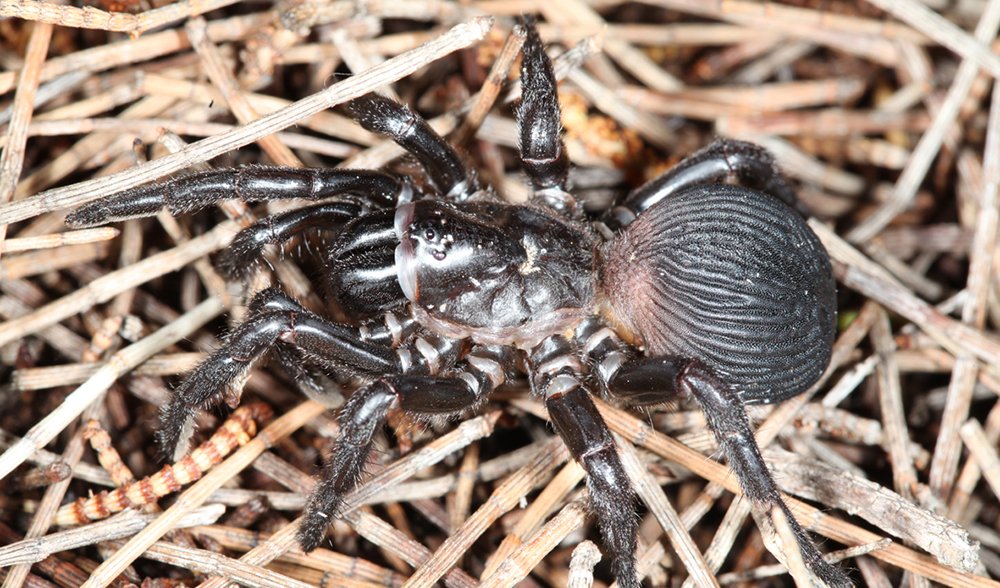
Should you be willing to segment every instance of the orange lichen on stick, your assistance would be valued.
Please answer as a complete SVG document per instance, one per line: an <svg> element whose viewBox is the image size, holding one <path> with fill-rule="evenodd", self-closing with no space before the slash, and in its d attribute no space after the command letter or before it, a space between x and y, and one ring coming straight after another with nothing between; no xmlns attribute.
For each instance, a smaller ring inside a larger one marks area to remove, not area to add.
<svg viewBox="0 0 1000 588"><path fill-rule="evenodd" d="M141 480L86 498L82 498L61 508L57 513L54 521L56 525L74 525L102 519L127 508L153 504L161 497L177 491L185 485L198 480L212 467L220 462L232 451L250 441L257 432L257 425L271 418L271 409L264 403L253 403L237 409L210 438L189 454L174 464L165 466L158 472Z"/></svg>
<svg viewBox="0 0 1000 588"><path fill-rule="evenodd" d="M561 113L561 121L565 129L567 142L578 142L583 149L593 156L609 160L617 167L624 168L640 159L643 144L640 136L635 130L624 128L610 117L590 113L586 101L578 95L567 93L560 97Z"/></svg>

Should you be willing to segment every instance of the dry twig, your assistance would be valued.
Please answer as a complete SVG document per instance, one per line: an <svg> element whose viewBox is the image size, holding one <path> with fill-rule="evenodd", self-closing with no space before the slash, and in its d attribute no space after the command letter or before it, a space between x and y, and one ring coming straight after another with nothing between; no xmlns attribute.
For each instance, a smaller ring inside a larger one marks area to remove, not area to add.
<svg viewBox="0 0 1000 588"><path fill-rule="evenodd" d="M375 89L409 103L455 142L499 196L518 201L530 195L516 162L519 137L509 106L522 92L515 66L521 42L512 16L535 14L560 79L573 195L596 211L721 134L754 141L771 150L815 216L808 222L832 254L842 326L827 375L805 394L761 411L757 437L784 489L819 504L819 510L791 501L802 525L849 547L828 556L856 558L843 567L868 585L998 585L976 571L1000 579L1000 539L995 520L1000 430L1000 311L997 192L1000 175L1000 91L987 98L1000 71L996 39L1000 0L949 2L894 0L847 3L663 0L487 0L301 1L233 7L231 0L156 2L97 0L88 8L37 0L0 0L0 258L0 480L0 513L33 513L0 519L4 584L97 586L111 582L190 583L190 575L151 579L147 557L211 575L202 585L450 586L607 583L607 566L594 566L594 525L585 512L584 472L551 437L541 405L516 389L497 391L484 416L431 434L391 415L396 434L381 440L368 475L328 534L326 547L306 556L295 549L295 529L327 436L336 437L339 425L310 402L285 415L279 435L305 428L266 452L271 437L252 442L180 496L175 506L156 518L136 513L42 537L65 492L74 500L156 470L147 447L154 410L177 380L217 346L222 313L240 321L242 293L261 288L271 277L312 310L324 310L310 255L283 248L245 290L227 283L212 266L212 257L257 216L244 202L222 202L223 222L207 211L196 217L127 222L123 227L65 231L63 210L225 156L236 163L407 168L399 147L328 108ZM764 546L790 542L777 513L747 535L748 506L725 467L705 457L718 449L695 406L672 414L655 407L640 419L601 404L648 511L642 526L637 568L652 584L780 583L806 577L794 552L772 567ZM271 374L263 363L250 372L246 391L280 410L294 405L296 383ZM91 463L71 425L82 415L100 417L108 436L99 454L116 478ZM148 526L99 567L88 563L97 542L125 538ZM222 525L212 524L219 508L194 508L205 499L233 507ZM162 534L193 522L187 514L209 516L194 533ZM651 430L644 420L685 440L686 448ZM300 251L324 248L320 240L304 239Z"/></svg>

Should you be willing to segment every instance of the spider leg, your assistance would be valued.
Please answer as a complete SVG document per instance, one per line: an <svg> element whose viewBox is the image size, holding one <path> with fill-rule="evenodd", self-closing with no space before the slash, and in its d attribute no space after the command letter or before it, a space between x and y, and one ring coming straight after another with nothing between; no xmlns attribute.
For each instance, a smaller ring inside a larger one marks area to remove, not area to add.
<svg viewBox="0 0 1000 588"><path fill-rule="evenodd" d="M272 216L266 216L239 232L220 257L219 264L221 268L228 277L235 278L245 275L253 269L260 260L265 246L284 242L307 230L328 230L333 229L363 214L365 208L353 202L339 201L318 203Z"/></svg>
<svg viewBox="0 0 1000 588"><path fill-rule="evenodd" d="M474 407L487 398L493 389L504 382L505 375L501 365L503 349L481 347L473 349L462 367L445 376L398 375L382 377L355 392L345 404L339 415L340 431L333 454L321 473L321 481L307 503L296 538L307 553L319 546L332 519L339 514L344 505L344 499L357 485L371 449L374 434L383 423L389 410L395 406L410 414L421 416L442 416L453 415Z"/></svg>
<svg viewBox="0 0 1000 588"><path fill-rule="evenodd" d="M449 199L463 201L479 190L478 181L455 150L420 116L406 106L374 93L353 100L345 106L348 111L363 128L390 138L417 158L439 190Z"/></svg>
<svg viewBox="0 0 1000 588"><path fill-rule="evenodd" d="M395 351L387 346L365 341L355 328L330 322L304 309L279 291L269 288L258 295L258 299L251 303L253 310L246 320L232 331L223 345L195 369L175 391L170 401L161 411L161 425L157 435L161 449L167 457L184 452L191 422L196 409L214 402L227 390L236 385L254 362L279 342L292 346L308 357L314 357L363 373L400 372L400 359Z"/></svg>
<svg viewBox="0 0 1000 588"><path fill-rule="evenodd" d="M287 375L307 397L329 407L332 399L340 398L338 394L330 392L339 391L339 387L332 390L321 384L313 370L310 369L303 353L292 345L286 344L279 339L275 343L273 347L273 356ZM251 300L248 306L248 314L252 316L263 312L281 310L298 311L302 307L278 288L271 288L262 291Z"/></svg>
<svg viewBox="0 0 1000 588"><path fill-rule="evenodd" d="M507 378L502 366L510 363L503 348L478 347L464 358L463 370L453 368L464 346L463 341L435 337L429 333L413 333L413 322L387 312L384 327L366 325L362 330L330 322L308 311L277 288L264 290L251 301L247 320L232 332L224 345L191 373L161 412L161 426L157 436L163 451L178 450L196 408L211 403L239 381L255 360L274 347L289 354L288 359L300 358L346 368L361 375L386 374L353 394L341 411L341 435L330 463L324 468L323 482L309 502L298 538L306 550L316 548L331 517L338 511L345 495L356 486L371 447L372 436L392 406L417 415L451 415L476 405ZM401 338L409 336L408 340L394 348Z"/></svg>
<svg viewBox="0 0 1000 588"><path fill-rule="evenodd" d="M813 542L796 520L782 498L775 482L763 459L751 429L742 401L737 392L707 366L696 360L687 360L672 367L678 370L677 383L682 393L693 395L702 407L711 428L728 459L729 464L745 493L759 513L769 513L775 508L779 508L784 514L794 534L804 562L811 571L829 586L853 586L851 582L839 568L825 561Z"/></svg>
<svg viewBox="0 0 1000 588"><path fill-rule="evenodd" d="M343 170L337 169L246 166L246 167L211 170L178 177L159 183L152 183L99 199L77 209L67 216L66 222L71 226L81 227L155 215L165 206L175 215L193 212L225 199L240 199L247 202L253 202L295 198L318 199L339 195L353 194L372 207L392 207L399 200L409 199L409 185L385 173L367 170Z"/></svg>
<svg viewBox="0 0 1000 588"><path fill-rule="evenodd" d="M366 213L360 204L342 201L320 203L274 216L267 216L237 234L230 246L220 255L219 266L229 278L241 277L251 272L259 261L266 245L284 242L307 230L328 231L336 229L339 233L325 249L327 270L322 275L328 298L339 301L341 310L351 316L370 316L373 312L400 305L406 300L398 282L395 261L395 251L399 241L393 224L394 208Z"/></svg>
<svg viewBox="0 0 1000 588"><path fill-rule="evenodd" d="M535 191L535 196L553 208L570 213L574 213L575 201L566 191L569 162L561 136L560 111L553 68L532 19L525 19L526 39L522 50L521 77L523 90L521 103L516 112L522 165Z"/></svg>
<svg viewBox="0 0 1000 588"><path fill-rule="evenodd" d="M681 396L694 396L698 401L744 492L757 512L767 514L777 507L783 512L794 534L804 561L811 571L830 586L852 586L851 582L841 570L825 561L813 542L795 519L785 503L757 445L742 400L737 392L709 367L699 360L672 356L645 357L632 355L609 329L587 325L581 334L586 338L585 348L592 360L595 375L610 395L632 405L659 404Z"/></svg>
<svg viewBox="0 0 1000 588"><path fill-rule="evenodd" d="M721 182L733 175L742 185L769 193L804 214L808 214L781 172L769 151L758 145L749 142L720 138L704 148L688 156L668 171L634 190L617 206L608 213L605 222L614 228L628 224L635 216L663 199L696 185Z"/></svg>
<svg viewBox="0 0 1000 588"><path fill-rule="evenodd" d="M531 354L531 382L535 393L543 397L552 424L574 457L586 471L588 489L603 540L605 551L614 558L614 568L619 585L625 588L639 588L635 556L637 544L638 520L635 510L635 494L619 458L614 440L607 426L590 397L590 392L581 381L587 369L578 359L568 341L560 336L554 336L541 343Z"/></svg>

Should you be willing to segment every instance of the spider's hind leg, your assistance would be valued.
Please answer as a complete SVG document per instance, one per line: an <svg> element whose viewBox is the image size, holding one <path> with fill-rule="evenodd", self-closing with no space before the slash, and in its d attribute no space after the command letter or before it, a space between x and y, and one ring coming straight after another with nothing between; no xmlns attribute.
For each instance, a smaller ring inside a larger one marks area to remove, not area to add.
<svg viewBox="0 0 1000 588"><path fill-rule="evenodd" d="M733 176L741 185L768 193L797 210L806 217L808 212L778 167L771 153L759 145L749 142L724 138L719 138L704 148L688 156L666 172L629 193L620 204L609 212L605 221L616 228L629 222L638 214L664 199L694 186L703 184L720 183Z"/></svg>
<svg viewBox="0 0 1000 588"><path fill-rule="evenodd" d="M762 456L749 422L742 400L734 389L701 361L674 356L644 357L631 352L609 329L589 323L577 333L586 340L584 345L592 361L594 374L609 395L633 406L660 404L682 397L693 396L701 406L711 428L747 498L751 501L755 512L767 516L777 508L784 514L794 535L804 562L811 572L828 585L839 588L853 585L841 570L825 561L812 540L795 519L782 498L779 490Z"/></svg>
<svg viewBox="0 0 1000 588"><path fill-rule="evenodd" d="M624 588L639 588L635 555L637 545L638 523L635 495L618 455L614 438L590 397L590 392L582 382L586 368L575 356L575 351L567 340L560 336L554 336L541 343L531 354L531 381L534 392L542 396L552 424L574 457L587 472L587 486L607 554L613 558L613 565L619 585Z"/></svg>
<svg viewBox="0 0 1000 588"><path fill-rule="evenodd" d="M796 520L782 498L777 486L762 456L751 429L743 404L737 392L700 361L688 360L678 371L677 381L681 392L695 396L702 408L711 428L728 459L729 464L747 497L757 512L767 516L777 508L783 513L793 533L803 560L808 569L827 585L833 587L848 587L854 585L839 568L825 561L813 542Z"/></svg>

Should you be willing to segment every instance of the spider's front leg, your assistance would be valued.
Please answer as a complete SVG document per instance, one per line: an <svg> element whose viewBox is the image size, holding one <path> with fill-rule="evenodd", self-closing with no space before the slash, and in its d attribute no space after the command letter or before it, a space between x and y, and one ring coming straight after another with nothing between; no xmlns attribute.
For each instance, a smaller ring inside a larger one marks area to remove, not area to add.
<svg viewBox="0 0 1000 588"><path fill-rule="evenodd" d="M640 357L630 352L611 330L594 325L587 325L578 332L585 340L585 347L593 362L593 371L610 395L632 406L661 404L679 397L693 396L701 406L711 428L747 498L751 500L755 512L768 516L776 508L783 512L794 534L804 562L811 572L831 587L845 587L854 585L840 569L826 562L813 542L795 519L785 503L757 445L741 398L737 391L700 360L674 356Z"/></svg>
<svg viewBox="0 0 1000 588"><path fill-rule="evenodd" d="M804 216L808 216L808 211L779 169L771 153L762 147L753 143L725 138L720 138L704 148L686 157L671 169L629 193L621 202L606 213L603 221L613 230L629 224L639 214L664 199L696 186L724 182L728 178L733 177L743 186L756 189L775 197L798 211Z"/></svg>
<svg viewBox="0 0 1000 588"><path fill-rule="evenodd" d="M590 392L581 381L587 369L577 357L573 346L562 336L553 336L539 344L530 355L532 390L543 398L552 424L575 458L587 472L587 483L594 512L597 517L606 553L613 558L615 573L620 586L624 588L638 588L635 553L637 544L638 520L635 510L635 494L619 458L614 440L607 426L590 397Z"/></svg>
<svg viewBox="0 0 1000 588"><path fill-rule="evenodd" d="M570 213L574 212L575 203L566 190L569 167L569 161L561 135L560 109L557 96L556 81L551 62L545 52L544 47L532 20L525 19L526 36L521 67L522 100L516 111L522 164L535 192L535 196L555 209Z"/></svg>
<svg viewBox="0 0 1000 588"><path fill-rule="evenodd" d="M283 243L306 231L312 230L317 231L341 228L346 223L362 215L365 210L362 206L353 202L334 201L318 203L272 216L266 216L237 234L229 246L219 256L219 267L228 278L237 278L249 275L263 257L264 249L267 245Z"/></svg>
<svg viewBox="0 0 1000 588"><path fill-rule="evenodd" d="M320 202L272 216L267 216L240 232L220 257L220 267L228 277L237 278L248 274L261 258L265 245L282 243L305 231L338 229L372 209L389 208L412 198L411 184L380 171L249 166L238 168L212 170L180 177L161 183L148 184L122 193L103 198L79 208L67 216L67 224L80 227L154 215L166 206L173 214L192 212L226 199L238 198L250 202L297 198L316 200L343 195L349 199Z"/></svg>
<svg viewBox="0 0 1000 588"><path fill-rule="evenodd" d="M210 170L177 177L164 182L147 184L99 199L78 208L67 216L66 223L74 227L86 227L124 220L152 216L165 207L173 214L178 215L197 211L223 200L238 199L248 202L257 202L298 198L316 200L334 196L352 194L372 207L392 207L409 188L405 183L385 173L365 170L247 166L243 167Z"/></svg>
<svg viewBox="0 0 1000 588"><path fill-rule="evenodd" d="M424 119L404 105L374 93L353 100L346 105L347 112L365 129L388 137L417 158L439 190L446 198L457 201L467 200L480 189L476 176L465 164L454 148L437 133Z"/></svg>

